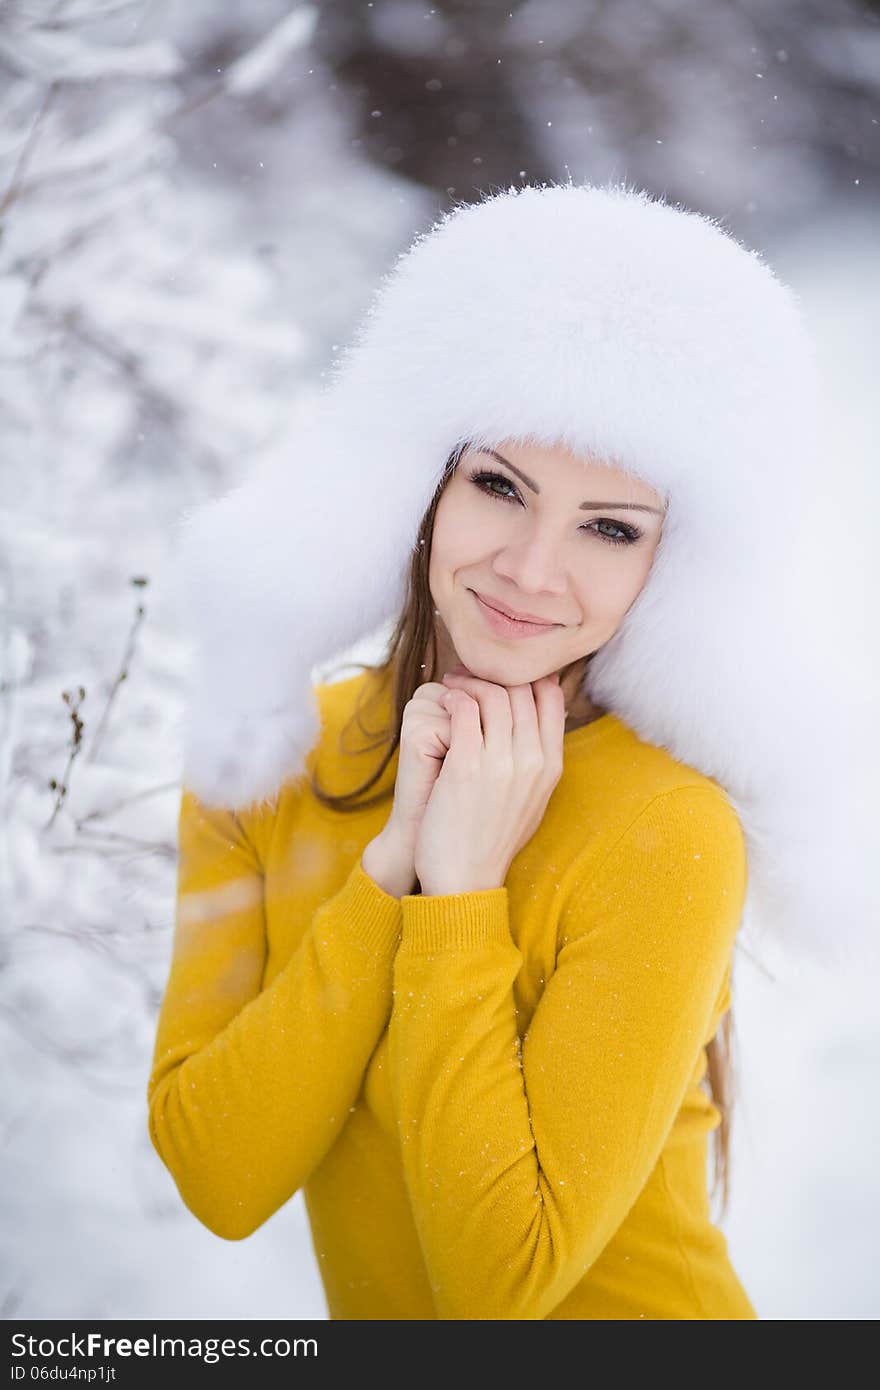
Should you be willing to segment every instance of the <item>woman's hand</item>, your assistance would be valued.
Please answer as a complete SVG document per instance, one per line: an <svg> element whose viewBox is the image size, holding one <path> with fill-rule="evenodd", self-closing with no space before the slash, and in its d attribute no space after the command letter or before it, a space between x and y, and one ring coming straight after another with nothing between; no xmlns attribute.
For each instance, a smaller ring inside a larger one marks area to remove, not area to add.
<svg viewBox="0 0 880 1390"><path fill-rule="evenodd" d="M398 764L392 810L384 827L364 850L363 867L383 888L397 896L413 891L416 884L415 847L422 816L450 745L451 735L451 716L441 703L448 689L440 682L428 682L417 688L403 710Z"/></svg>
<svg viewBox="0 0 880 1390"><path fill-rule="evenodd" d="M416 688L403 710L398 765L391 819L402 838L414 846L425 809L451 744L451 715L441 702L448 693L447 686L438 682L428 682Z"/></svg>
<svg viewBox="0 0 880 1390"><path fill-rule="evenodd" d="M537 831L550 797L562 774L566 700L555 673L530 684L505 687L470 676L446 674L443 682L451 688L443 700L451 715L451 742L420 822L415 851L415 869L424 895L476 891L503 886L512 859Z"/></svg>

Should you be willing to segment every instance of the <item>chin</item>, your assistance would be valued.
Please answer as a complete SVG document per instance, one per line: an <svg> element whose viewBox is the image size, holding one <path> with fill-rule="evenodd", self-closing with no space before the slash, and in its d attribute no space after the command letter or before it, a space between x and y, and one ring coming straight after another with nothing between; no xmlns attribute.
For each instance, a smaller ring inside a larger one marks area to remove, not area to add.
<svg viewBox="0 0 880 1390"><path fill-rule="evenodd" d="M518 662L511 659L506 660L495 653L487 653L483 656L475 655L471 658L459 656L459 662L475 677L496 684L508 686L530 683L557 669L556 665L533 658L529 661L522 659Z"/></svg>

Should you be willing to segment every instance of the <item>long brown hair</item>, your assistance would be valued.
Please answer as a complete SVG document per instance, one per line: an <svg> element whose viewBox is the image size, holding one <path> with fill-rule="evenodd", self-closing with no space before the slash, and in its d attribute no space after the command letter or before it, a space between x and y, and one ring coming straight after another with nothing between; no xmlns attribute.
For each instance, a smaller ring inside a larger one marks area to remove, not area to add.
<svg viewBox="0 0 880 1390"><path fill-rule="evenodd" d="M363 684L355 710L340 736L340 750L347 753L346 738L353 726L372 743L357 742L359 753L381 749L380 759L368 777L352 790L334 793L321 786L314 769L310 776L310 791L321 804L340 812L355 812L393 799L393 782L367 795L380 782L399 745L404 709L419 685L438 679L435 611L429 585L429 568L435 516L439 501L469 443L465 440L449 455L440 481L420 525L412 551L406 597L381 661L376 663L358 662L359 667L373 672L377 679ZM727 1211L730 1186L730 1138L733 1101L735 1039L731 1009L727 1010L716 1034L706 1047L708 1092L721 1117L714 1131L714 1171L712 1197L721 1188L720 1216ZM362 718L375 700L391 681L391 715L384 726L375 731L365 727ZM575 661L560 672L561 680L574 667ZM584 663L585 670L594 654L590 654Z"/></svg>

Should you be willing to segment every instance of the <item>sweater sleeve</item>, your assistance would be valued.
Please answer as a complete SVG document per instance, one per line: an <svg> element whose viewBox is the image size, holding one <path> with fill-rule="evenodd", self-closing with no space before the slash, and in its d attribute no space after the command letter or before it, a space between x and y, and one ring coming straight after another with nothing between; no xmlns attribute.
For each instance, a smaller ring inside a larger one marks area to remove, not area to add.
<svg viewBox="0 0 880 1390"><path fill-rule="evenodd" d="M267 953L262 869L255 845L234 813L207 808L185 789L180 807L177 897L172 961L159 1017L147 1095L149 1135L188 1209L215 1234L234 1241L250 1235L304 1184L343 1126L360 1089L365 1068L390 1016L393 960L400 936L401 904L369 878L358 858L341 889L316 910L295 952L266 989L260 990Z"/></svg>
<svg viewBox="0 0 880 1390"><path fill-rule="evenodd" d="M543 1319L570 1293L620 1226L654 1167L682 1102L724 981L746 894L746 851L739 820L721 791L691 786L656 795L592 872L574 886L562 915L556 966L520 1044L512 986L524 960L510 933L508 888L402 899L402 937L394 967L394 999L389 1029L389 1074L400 1133L405 1178L440 1319Z"/></svg>

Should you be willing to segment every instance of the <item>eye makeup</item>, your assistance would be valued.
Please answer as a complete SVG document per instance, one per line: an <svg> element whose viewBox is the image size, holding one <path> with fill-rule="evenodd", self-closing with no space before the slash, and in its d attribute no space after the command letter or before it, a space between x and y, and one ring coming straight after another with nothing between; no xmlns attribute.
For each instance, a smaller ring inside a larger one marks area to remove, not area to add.
<svg viewBox="0 0 880 1390"><path fill-rule="evenodd" d="M610 545L630 545L635 543L644 535L640 527L608 518L600 517L578 528ZM503 502L516 504L519 494L514 484L503 473L487 470L478 470L468 475L470 481L482 492L488 496ZM592 528L603 525L610 526L619 533L615 537ZM496 492L491 485L498 482L512 490L508 493Z"/></svg>

